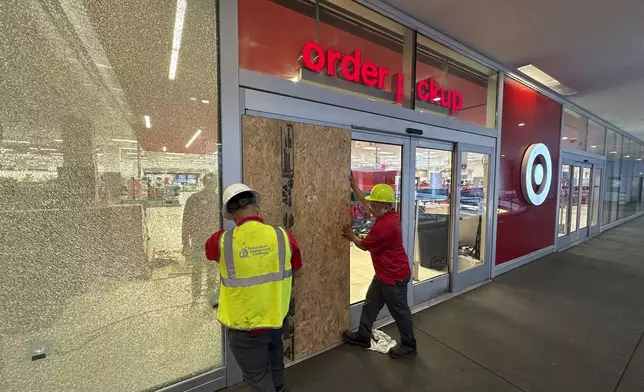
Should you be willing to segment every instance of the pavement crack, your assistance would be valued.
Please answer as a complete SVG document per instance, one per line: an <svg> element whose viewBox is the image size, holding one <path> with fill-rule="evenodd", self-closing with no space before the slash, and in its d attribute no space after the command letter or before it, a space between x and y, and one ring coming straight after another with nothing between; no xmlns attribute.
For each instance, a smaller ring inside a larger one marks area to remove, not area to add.
<svg viewBox="0 0 644 392"><path fill-rule="evenodd" d="M620 376L614 389L614 392L616 392L618 389L629 368L631 363L639 348L644 338L644 330L643 330L637 343L625 367Z"/></svg>

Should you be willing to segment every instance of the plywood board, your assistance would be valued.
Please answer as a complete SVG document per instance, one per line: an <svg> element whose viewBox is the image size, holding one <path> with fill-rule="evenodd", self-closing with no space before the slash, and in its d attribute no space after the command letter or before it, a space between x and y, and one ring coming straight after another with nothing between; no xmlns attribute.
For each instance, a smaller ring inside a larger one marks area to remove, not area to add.
<svg viewBox="0 0 644 392"><path fill-rule="evenodd" d="M350 132L344 129L250 116L243 116L243 165L244 181L259 191L262 197L261 213L269 224L291 226L292 230L300 245L304 262L301 278L296 279L294 294L294 342L286 342L286 351L293 343L294 358L305 356L325 348L339 341L342 331L349 327L350 320L349 301L350 275L349 258L349 243L341 238L341 227L348 223L350 204L350 189L348 180L350 168Z"/></svg>

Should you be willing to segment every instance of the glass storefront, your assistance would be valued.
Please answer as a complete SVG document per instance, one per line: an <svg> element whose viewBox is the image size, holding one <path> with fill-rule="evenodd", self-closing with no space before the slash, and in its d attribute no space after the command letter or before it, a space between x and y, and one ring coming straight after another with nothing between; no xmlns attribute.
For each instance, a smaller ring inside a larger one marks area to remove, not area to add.
<svg viewBox="0 0 644 392"><path fill-rule="evenodd" d="M56 3L29 0L7 3L0 16L4 66L0 109L0 220L2 247L0 284L3 302L0 312L0 391L96 391L153 390L223 366L222 329L211 306L217 295L216 266L204 261L203 245L206 238L220 227L219 102L218 89L217 2L157 1L68 1Z"/></svg>
<svg viewBox="0 0 644 392"><path fill-rule="evenodd" d="M587 146L586 151L602 155L606 154L605 153L605 148L606 128L602 126L591 120L588 120L588 131Z"/></svg>
<svg viewBox="0 0 644 392"><path fill-rule="evenodd" d="M410 30L354 2L345 0L320 1L316 0L238 0L239 38L239 68L245 69L299 82L336 90L378 101L402 104L402 95L398 97L397 75L403 75L403 56L405 36L411 37Z"/></svg>
<svg viewBox="0 0 644 392"><path fill-rule="evenodd" d="M464 57L426 37L418 35L417 39L415 81L415 107L418 111L456 118L462 121L473 123L484 127L495 128L496 122L497 74L492 70Z"/></svg>
<svg viewBox="0 0 644 392"><path fill-rule="evenodd" d="M450 236L451 228L450 222L451 204L451 179L453 171L452 158L452 152L426 148L416 148L416 162L415 185L416 193L414 211L414 238L415 250L413 276L415 282L422 282L448 272Z"/></svg>
<svg viewBox="0 0 644 392"><path fill-rule="evenodd" d="M400 183L402 174L401 165L403 146L354 140L351 146L351 168L356 184L368 196L375 185L383 183L390 185L396 190L398 203L395 211L400 212L401 190ZM352 304L364 300L368 288L374 275L374 270L369 252L363 251L351 244L350 257L350 298ZM359 200L352 196L352 209L351 214L353 231L360 238L365 238L368 234L375 221L368 209L361 204Z"/></svg>
<svg viewBox="0 0 644 392"><path fill-rule="evenodd" d="M606 183L604 189L603 225L608 224L616 221L618 216L619 192L621 184L621 167L622 135L613 130L609 129L607 132L606 145Z"/></svg>
<svg viewBox="0 0 644 392"><path fill-rule="evenodd" d="M567 149L580 150L584 151L586 147L587 132L586 128L587 122L585 118L579 114L565 107L564 111L562 133L562 148Z"/></svg>

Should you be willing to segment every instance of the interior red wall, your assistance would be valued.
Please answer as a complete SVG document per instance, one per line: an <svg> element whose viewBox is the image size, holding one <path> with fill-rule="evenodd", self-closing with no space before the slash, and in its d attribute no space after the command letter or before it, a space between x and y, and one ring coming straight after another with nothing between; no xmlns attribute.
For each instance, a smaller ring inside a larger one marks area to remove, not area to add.
<svg viewBox="0 0 644 392"><path fill-rule="evenodd" d="M506 213L498 215L498 222L496 248L496 265L501 264L544 248L553 245L557 218L557 207L556 202L558 186L560 136L562 109L561 105L526 86L511 79L505 78L504 85L500 171L500 208L509 209ZM540 206L531 205L525 201L521 188L521 168L523 156L528 147L535 143L544 143L551 152L553 167L553 181L546 201ZM526 124L520 127L520 123Z"/></svg>

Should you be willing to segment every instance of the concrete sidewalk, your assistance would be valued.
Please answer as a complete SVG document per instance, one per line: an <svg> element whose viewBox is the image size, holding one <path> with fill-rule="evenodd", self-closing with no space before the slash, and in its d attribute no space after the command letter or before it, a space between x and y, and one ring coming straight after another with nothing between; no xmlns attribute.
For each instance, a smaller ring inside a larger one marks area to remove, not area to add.
<svg viewBox="0 0 644 392"><path fill-rule="evenodd" d="M534 263L508 273L481 287L417 314L414 318L420 354L412 360L394 361L385 356L345 345L287 369L287 388L288 392L345 391L400 391L581 392L640 392L644 390L644 219L637 219L562 253L552 254ZM384 330L398 339L396 328L389 326ZM230 391L241 391L245 389L238 387Z"/></svg>

